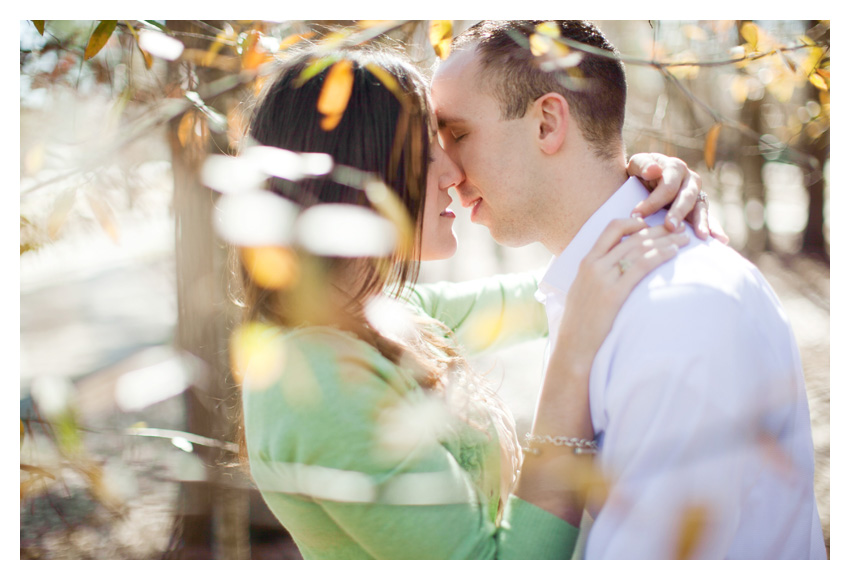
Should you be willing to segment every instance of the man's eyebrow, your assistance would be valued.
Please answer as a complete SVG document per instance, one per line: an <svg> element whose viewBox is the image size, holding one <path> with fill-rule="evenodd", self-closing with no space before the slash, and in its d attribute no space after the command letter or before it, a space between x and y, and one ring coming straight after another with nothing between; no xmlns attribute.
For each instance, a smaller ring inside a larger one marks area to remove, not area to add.
<svg viewBox="0 0 850 580"><path fill-rule="evenodd" d="M463 122L463 119L456 117L451 117L441 116L437 116L438 125L438 129L442 129L449 125L457 124Z"/></svg>

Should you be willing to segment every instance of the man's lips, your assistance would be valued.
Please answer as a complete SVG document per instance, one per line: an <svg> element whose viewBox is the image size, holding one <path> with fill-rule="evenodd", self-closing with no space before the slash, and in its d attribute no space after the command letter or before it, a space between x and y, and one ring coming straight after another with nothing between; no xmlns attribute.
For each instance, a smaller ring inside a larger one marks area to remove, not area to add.
<svg viewBox="0 0 850 580"><path fill-rule="evenodd" d="M464 208L467 208L472 207L478 204L482 199L483 198L479 197L477 198L471 199L473 200L466 202L468 201L461 200L461 203Z"/></svg>
<svg viewBox="0 0 850 580"><path fill-rule="evenodd" d="M477 215L478 207L479 209L482 199L483 198L477 198L475 201L470 204L471 207L470 220L475 220L475 219Z"/></svg>

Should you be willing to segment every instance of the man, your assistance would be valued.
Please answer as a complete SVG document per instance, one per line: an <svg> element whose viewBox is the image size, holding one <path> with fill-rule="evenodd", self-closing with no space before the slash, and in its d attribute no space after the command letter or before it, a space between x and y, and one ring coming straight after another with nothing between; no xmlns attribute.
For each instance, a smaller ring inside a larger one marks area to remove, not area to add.
<svg viewBox="0 0 850 580"><path fill-rule="evenodd" d="M611 483L604 505L588 507L594 520L584 552L585 558L670 558L682 555L699 558L825 558L825 549L813 491L813 451L807 402L798 351L786 318L773 291L754 266L716 240L700 241L692 233L692 242L640 283L626 302L596 358L590 376L590 411L599 447L597 463ZM538 288L552 329L558 328L568 291L583 257L611 219L626 217L648 194L639 181L627 177L622 133L626 93L625 69L598 28L581 21L559 21L556 28L561 37L603 50L602 55L582 51L579 65L569 71L544 69L528 49L530 34L540 34L533 42L552 42L551 26L537 21L484 22L456 37L450 57L438 69L432 81L432 96L444 145L465 176L456 187L463 205L472 208L471 219L488 227L495 240L511 247L539 241L555 256ZM651 226L665 221L664 210L646 219Z"/></svg>

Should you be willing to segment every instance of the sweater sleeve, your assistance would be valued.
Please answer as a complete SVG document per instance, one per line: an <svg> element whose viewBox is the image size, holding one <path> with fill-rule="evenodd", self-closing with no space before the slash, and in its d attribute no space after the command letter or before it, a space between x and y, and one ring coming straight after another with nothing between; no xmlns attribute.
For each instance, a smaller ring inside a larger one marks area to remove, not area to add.
<svg viewBox="0 0 850 580"><path fill-rule="evenodd" d="M533 273L520 273L495 276L483 279L463 282L441 282L414 286L408 300L421 309L429 316L442 322L451 330L468 355L474 355L489 350L501 348L524 341L548 336L548 324L543 305L536 300L537 278Z"/></svg>
<svg viewBox="0 0 850 580"><path fill-rule="evenodd" d="M419 389L410 387L397 367L376 354L364 353L366 346L358 341L324 337L320 340L301 340L290 343L284 357L287 361L280 381L262 391L245 392L246 430L253 477L276 516L290 532L307 558L435 559L514 559L571 558L578 530L549 513L512 496L499 528L490 519L486 502L468 474L439 441L449 436L451 420L440 403Z"/></svg>

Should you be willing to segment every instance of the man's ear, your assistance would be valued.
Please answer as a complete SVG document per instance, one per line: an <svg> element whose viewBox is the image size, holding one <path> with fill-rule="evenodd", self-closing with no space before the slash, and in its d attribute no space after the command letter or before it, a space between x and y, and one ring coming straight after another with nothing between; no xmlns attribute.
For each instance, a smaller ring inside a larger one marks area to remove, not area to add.
<svg viewBox="0 0 850 580"><path fill-rule="evenodd" d="M568 125L571 120L569 106L564 96L553 92L540 97L533 103L533 109L538 125L538 144L543 152L550 155L559 151L566 139Z"/></svg>

